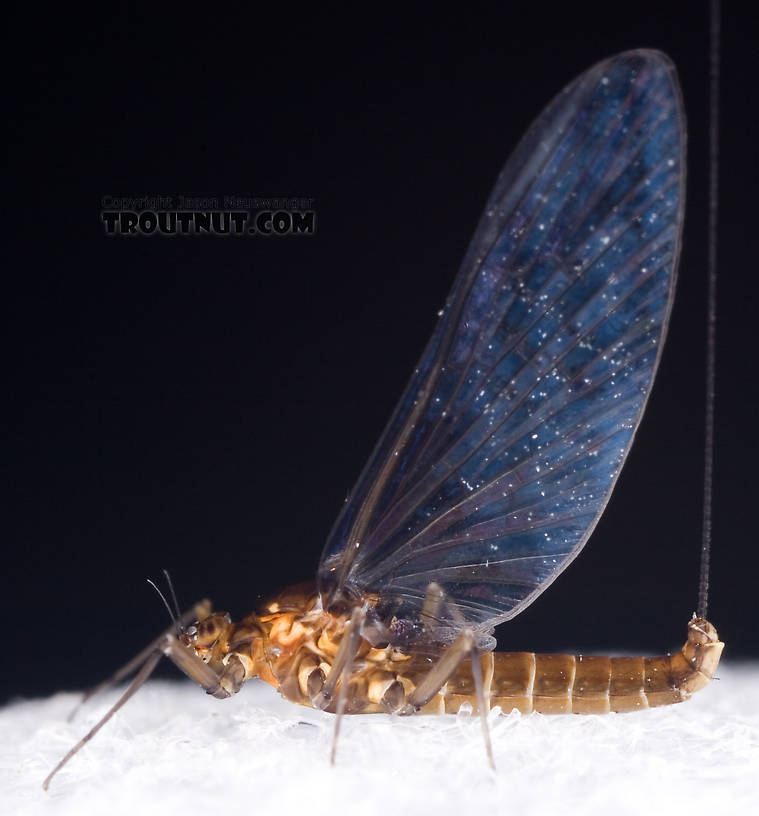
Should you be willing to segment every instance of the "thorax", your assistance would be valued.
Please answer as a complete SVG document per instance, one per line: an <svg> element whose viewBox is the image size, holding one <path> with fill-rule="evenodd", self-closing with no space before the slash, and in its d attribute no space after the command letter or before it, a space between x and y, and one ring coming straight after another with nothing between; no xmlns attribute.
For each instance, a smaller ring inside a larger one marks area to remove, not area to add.
<svg viewBox="0 0 759 816"><path fill-rule="evenodd" d="M262 646L270 675L260 671L259 676L279 689L283 696L291 701L310 706L309 681L312 674L320 671L326 678L337 654L349 623L349 614L323 610L319 595L314 591L292 588L265 606L261 613L253 616L263 635ZM379 702L388 686L418 659L390 645L373 645L362 636L355 660L350 682L348 710L356 712L380 711Z"/></svg>

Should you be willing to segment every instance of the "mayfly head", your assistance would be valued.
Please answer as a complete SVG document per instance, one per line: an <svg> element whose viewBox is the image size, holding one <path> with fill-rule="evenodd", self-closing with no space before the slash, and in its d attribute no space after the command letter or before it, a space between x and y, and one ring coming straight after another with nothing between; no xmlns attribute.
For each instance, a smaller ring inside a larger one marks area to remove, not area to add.
<svg viewBox="0 0 759 816"><path fill-rule="evenodd" d="M180 643L212 669L218 679L218 689L206 688L207 692L221 699L235 694L246 680L259 676L265 669L264 636L260 627L249 618L234 625L229 614L224 612L213 612L188 627L178 639ZM204 685L197 676L188 672L191 678Z"/></svg>
<svg viewBox="0 0 759 816"><path fill-rule="evenodd" d="M196 621L185 629L178 639L185 645L191 648L207 663L219 655L220 651L224 650L228 641L228 636L231 623L231 617L228 613L220 612L213 612L206 617Z"/></svg>

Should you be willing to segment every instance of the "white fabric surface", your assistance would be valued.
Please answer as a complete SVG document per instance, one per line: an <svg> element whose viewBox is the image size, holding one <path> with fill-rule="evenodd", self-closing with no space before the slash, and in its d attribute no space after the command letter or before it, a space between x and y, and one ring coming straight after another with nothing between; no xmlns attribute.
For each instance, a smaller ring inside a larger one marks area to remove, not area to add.
<svg viewBox="0 0 759 816"><path fill-rule="evenodd" d="M345 717L335 768L329 764L333 717L285 702L269 686L252 681L233 699L220 702L208 697L189 682L149 682L54 780L48 794L40 786L52 766L87 731L117 698L113 691L92 700L71 725L64 721L78 696L66 692L47 699L15 702L0 710L0 814L124 814L278 816L435 814L600 814L759 813L759 663L729 664L720 667L720 679L685 704L630 714L599 716L490 715L497 773L488 770L478 720L466 716L393 718L378 715Z"/></svg>

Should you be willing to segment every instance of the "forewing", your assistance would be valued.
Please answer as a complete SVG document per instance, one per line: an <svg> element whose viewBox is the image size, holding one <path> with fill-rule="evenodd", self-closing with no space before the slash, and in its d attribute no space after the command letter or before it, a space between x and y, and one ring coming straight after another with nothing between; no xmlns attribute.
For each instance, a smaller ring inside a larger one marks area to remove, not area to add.
<svg viewBox="0 0 759 816"><path fill-rule="evenodd" d="M457 629L464 620L484 631L518 613L555 579L585 544L606 504L638 426L658 362L672 300L683 213L684 185L684 120L674 66L659 52L634 50L590 68L554 99L527 131L499 177L434 333L389 423L328 538L317 576L326 600L372 593L397 606L397 617L418 623L428 586L435 581L451 601L442 611L443 623Z"/></svg>

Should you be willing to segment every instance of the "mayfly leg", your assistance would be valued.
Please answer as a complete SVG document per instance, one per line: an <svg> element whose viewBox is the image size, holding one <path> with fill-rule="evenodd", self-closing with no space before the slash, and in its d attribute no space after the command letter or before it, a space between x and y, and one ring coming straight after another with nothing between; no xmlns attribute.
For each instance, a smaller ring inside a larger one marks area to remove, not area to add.
<svg viewBox="0 0 759 816"><path fill-rule="evenodd" d="M486 704L482 672L482 667L479 658L479 651L474 643L470 652L471 666L480 717L480 721L487 755L489 764L492 770L496 770L488 726Z"/></svg>
<svg viewBox="0 0 759 816"><path fill-rule="evenodd" d="M472 633L466 629L466 621L454 604L450 603L445 590L436 581L432 581L428 584L421 615L422 621L427 629L434 633L438 628L442 617L441 612L444 605L448 614L458 628L465 631L461 634ZM490 743L490 739L485 702L485 691L482 680L482 667L478 671L479 661L479 653L472 634L472 643L469 648L472 665L472 677L479 710L483 736L490 766L495 771L495 763L493 759L493 749ZM463 656L453 667L444 679L440 680L439 673L437 677L439 685L425 702L429 701L450 677L467 655L464 648ZM428 674L427 679L434 673L443 662L442 658ZM409 713L406 709L400 713ZM451 648L456 646L457 640Z"/></svg>
<svg viewBox="0 0 759 816"><path fill-rule="evenodd" d="M320 689L312 696L312 703L316 708L323 709L327 708L332 700L337 687L336 714L335 726L330 756L330 762L334 765L341 722L345 708L350 675L353 669L353 663L361 643L361 626L366 615L365 607L356 607L353 611L349 622L347 635L343 637L331 668Z"/></svg>
<svg viewBox="0 0 759 816"><path fill-rule="evenodd" d="M58 763L43 782L42 788L47 792L51 780L84 745L92 739L95 735L110 719L139 689L153 671L163 655L159 650L150 654L137 675L132 681L124 693L97 724L75 745L68 752Z"/></svg>
<svg viewBox="0 0 759 816"><path fill-rule="evenodd" d="M336 707L336 718L330 755L330 763L334 766L341 722L344 714L350 675L353 667L353 662L360 646L361 625L367 612L364 608L358 607L353 610L350 622L350 630L347 639L348 643L346 649L347 657L341 669L341 678Z"/></svg>
<svg viewBox="0 0 759 816"><path fill-rule="evenodd" d="M446 596L444 591L440 585L435 582L430 582L426 590L425 598L420 617L422 622L427 629L434 632L440 619L440 612L443 605L446 601Z"/></svg>
<svg viewBox="0 0 759 816"><path fill-rule="evenodd" d="M361 607L356 607L353 611L349 624L347 635L342 638L334 660L324 682L312 698L313 707L323 710L329 706L333 699L335 690L344 673L352 671L352 665L360 644L360 627L365 615L365 610Z"/></svg>
<svg viewBox="0 0 759 816"><path fill-rule="evenodd" d="M451 619L460 630L466 628L467 622L455 605L450 603L446 592L438 583L433 581L428 584L420 617L425 627L434 634L439 629L442 618L441 609L445 606Z"/></svg>
<svg viewBox="0 0 759 816"><path fill-rule="evenodd" d="M175 624L153 642L107 680L88 692L85 699L89 698L96 692L118 681L139 668L138 672L124 692L116 702L85 736L67 753L46 778L42 788L47 791L53 777L78 753L113 716L139 689L149 677L162 657L166 656L208 693L221 699L231 696L231 691L219 681L224 679L192 651L184 646L178 638ZM197 612L201 618L210 607L210 602L205 601L195 605L190 611L180 617L178 621L186 623L197 618Z"/></svg>
<svg viewBox="0 0 759 816"><path fill-rule="evenodd" d="M143 649L123 666L106 679L86 691L79 702L69 714L67 721L71 722L84 704L95 695L129 677L143 665L147 659L159 649L167 636L195 620L201 620L209 615L211 610L211 602L205 599L196 604L182 615L177 618L176 622Z"/></svg>
<svg viewBox="0 0 759 816"><path fill-rule="evenodd" d="M460 633L456 640L446 650L422 681L409 696L405 705L398 713L402 715L410 715L415 713L438 693L465 659L470 659L478 706L487 756L491 768L495 771L495 766L487 721L487 709L480 661L474 633L470 628Z"/></svg>

